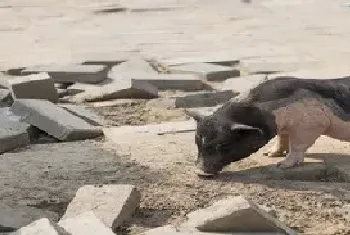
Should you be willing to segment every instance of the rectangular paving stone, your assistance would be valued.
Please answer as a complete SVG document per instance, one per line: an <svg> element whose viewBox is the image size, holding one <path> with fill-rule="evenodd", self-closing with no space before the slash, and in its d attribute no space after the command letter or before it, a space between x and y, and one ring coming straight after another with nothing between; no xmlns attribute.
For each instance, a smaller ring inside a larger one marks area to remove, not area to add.
<svg viewBox="0 0 350 235"><path fill-rule="evenodd" d="M46 73L38 73L40 74L35 74L24 76L22 76L9 80L9 84L11 89L12 95L15 99L41 99L48 100L52 102L57 102L59 97L56 88L55 88L53 79Z"/></svg>
<svg viewBox="0 0 350 235"><path fill-rule="evenodd" d="M96 113L91 110L90 110L83 106L78 105L64 104L59 105L59 106L76 116L84 120L90 124L96 126L102 126L103 124L103 118Z"/></svg>
<svg viewBox="0 0 350 235"><path fill-rule="evenodd" d="M146 74L144 75L136 76L132 76L133 79L138 80L145 81L161 90L186 90L188 91L199 90L203 89L207 87L203 81L202 79L201 79L197 76L193 74Z"/></svg>
<svg viewBox="0 0 350 235"><path fill-rule="evenodd" d="M220 104L222 104L228 101L237 95L237 93L236 93L231 90L226 90L224 91L216 91L202 92L198 92L176 97L175 100L175 107L178 108L183 108L202 107L207 107L216 106Z"/></svg>
<svg viewBox="0 0 350 235"><path fill-rule="evenodd" d="M21 116L24 121L51 135L60 140L77 140L95 138L103 135L103 131L99 128L93 126L89 124L80 118L74 115L50 102L45 100L27 99L16 99L10 109L16 116Z"/></svg>
<svg viewBox="0 0 350 235"><path fill-rule="evenodd" d="M86 87L84 92L79 93L73 97L73 101L78 102L82 102L86 101L89 102L100 101L104 101L112 99L131 98L147 99L158 98L158 89L154 86L145 81L138 80L132 79L122 79L120 80L115 80L110 83L99 86L94 87L92 86Z"/></svg>
<svg viewBox="0 0 350 235"><path fill-rule="evenodd" d="M91 83L93 84L101 82L107 78L107 70L106 66L102 65L90 65L72 64L58 65L52 64L50 65L45 65L28 68L22 71L22 74L25 75L42 72L47 72L51 76L55 83L77 83L75 82L84 83Z"/></svg>
<svg viewBox="0 0 350 235"><path fill-rule="evenodd" d="M69 233L72 235L115 235L110 228L107 228L105 224L99 219L97 217L92 211L88 211L78 215L74 217L64 219L59 221L58 225L63 228Z"/></svg>
<svg viewBox="0 0 350 235"><path fill-rule="evenodd" d="M133 185L124 185L86 185L78 189L76 195L68 206L66 211L61 220L62 221L76 216L84 212L93 211L94 213L106 226L114 231L124 222L128 221L131 217L135 210L139 205L141 194Z"/></svg>
<svg viewBox="0 0 350 235"><path fill-rule="evenodd" d="M235 77L240 75L240 71L234 67L224 66L207 63L190 63L192 64L187 64L174 66L170 66L169 69L170 73L177 74L194 74L198 75L201 79L211 81L222 81L232 77Z"/></svg>

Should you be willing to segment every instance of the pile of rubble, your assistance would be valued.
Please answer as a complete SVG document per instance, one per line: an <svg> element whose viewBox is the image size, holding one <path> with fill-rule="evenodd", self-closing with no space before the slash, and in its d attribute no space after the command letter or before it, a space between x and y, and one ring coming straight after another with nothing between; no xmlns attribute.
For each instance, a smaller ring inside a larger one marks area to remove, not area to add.
<svg viewBox="0 0 350 235"><path fill-rule="evenodd" d="M15 235L28 235L32 234L41 235L45 235L49 234L56 235L93 235L98 234L105 235L114 234L119 227L130 220L139 205L141 194L133 185L85 185L78 190L75 197L69 205L63 217L56 223L46 218L42 218L32 222L13 233ZM257 205L241 196L227 198L216 202L207 208L192 212L187 215L188 219L186 222L178 226L169 225L149 230L144 233L144 235L156 235L161 234L181 235L228 234L226 233L243 235L253 233L257 235L280 235L284 234L291 235L296 235L297 233L276 219L265 209Z"/></svg>

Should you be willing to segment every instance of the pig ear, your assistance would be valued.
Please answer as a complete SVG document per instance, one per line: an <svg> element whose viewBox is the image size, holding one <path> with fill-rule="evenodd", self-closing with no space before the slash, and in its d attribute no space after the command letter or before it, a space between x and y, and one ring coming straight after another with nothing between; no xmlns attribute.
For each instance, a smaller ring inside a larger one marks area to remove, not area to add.
<svg viewBox="0 0 350 235"><path fill-rule="evenodd" d="M194 120L198 122L202 120L205 116L204 115L194 111L185 110L185 113L189 116L191 116Z"/></svg>
<svg viewBox="0 0 350 235"><path fill-rule="evenodd" d="M231 127L231 131L256 131L260 133L261 134L263 134L263 131L259 128L254 127L249 125L241 124L232 124Z"/></svg>

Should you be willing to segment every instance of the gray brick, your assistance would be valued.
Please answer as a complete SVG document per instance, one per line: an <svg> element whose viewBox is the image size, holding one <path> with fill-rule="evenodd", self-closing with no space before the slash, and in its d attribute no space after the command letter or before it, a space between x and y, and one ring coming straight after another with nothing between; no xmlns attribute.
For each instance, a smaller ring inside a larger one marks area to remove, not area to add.
<svg viewBox="0 0 350 235"><path fill-rule="evenodd" d="M53 79L55 83L77 83L75 82L84 83L91 83L93 84L101 82L107 78L107 71L106 66L100 65L83 65L77 64L57 65L53 64L49 65L38 66L26 69L22 71L23 75L36 73L43 72L47 72Z"/></svg>
<svg viewBox="0 0 350 235"><path fill-rule="evenodd" d="M239 76L240 74L239 70L238 69L234 67L224 66L207 63L194 63L190 64L187 64L175 66L171 66L169 67L169 71L174 74L196 74L202 79L210 81L220 81L233 77Z"/></svg>
<svg viewBox="0 0 350 235"><path fill-rule="evenodd" d="M135 210L139 204L141 195L140 194L133 185L85 185L79 189L70 204L69 204L65 213L61 219L61 221L71 218L88 211L93 211L96 216L109 228L112 228L113 231L123 223L130 219Z"/></svg>
<svg viewBox="0 0 350 235"><path fill-rule="evenodd" d="M42 73L38 74L34 74L25 76L21 76L17 78L11 79L9 82L14 99L43 99L48 100L52 102L57 102L58 98L58 94L56 88L55 88L53 79L46 73Z"/></svg>
<svg viewBox="0 0 350 235"><path fill-rule="evenodd" d="M143 74L145 75L135 76L131 76L129 77L137 81L139 80L141 81L145 81L161 90L186 90L190 91L195 90L199 90L203 89L207 87L205 83L198 76L191 74Z"/></svg>
<svg viewBox="0 0 350 235"><path fill-rule="evenodd" d="M216 105L222 104L228 101L237 95L237 93L235 93L231 90L228 90L224 91L220 91L204 92L200 92L189 94L187 94L183 96L179 96L175 98L175 107L178 108L184 108L201 107L205 107L218 106Z"/></svg>
<svg viewBox="0 0 350 235"><path fill-rule="evenodd" d="M67 140L65 141L74 140L94 138L103 135L103 131L99 128L93 126L89 124L83 120L63 109L59 107L48 101L43 100L29 99L17 99L13 104L10 110L16 115L21 116L23 120L32 125L42 130L60 140Z"/></svg>

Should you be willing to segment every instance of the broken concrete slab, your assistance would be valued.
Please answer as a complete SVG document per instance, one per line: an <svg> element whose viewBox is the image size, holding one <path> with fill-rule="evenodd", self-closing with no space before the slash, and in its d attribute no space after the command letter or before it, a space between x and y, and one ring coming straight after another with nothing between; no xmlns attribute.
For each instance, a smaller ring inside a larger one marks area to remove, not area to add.
<svg viewBox="0 0 350 235"><path fill-rule="evenodd" d="M107 228L105 224L99 219L97 217L92 211L88 211L78 215L77 216L64 219L61 219L58 224L58 225L66 230L66 231L72 235L97 235L95 234L104 235L115 235L110 228Z"/></svg>
<svg viewBox="0 0 350 235"><path fill-rule="evenodd" d="M90 110L83 106L67 104L61 104L59 106L76 116L77 116L85 121L90 124L96 126L102 126L103 124L103 118L96 113L91 110Z"/></svg>
<svg viewBox="0 0 350 235"><path fill-rule="evenodd" d="M297 235L297 233L291 229L287 227L281 222L274 218L265 211L260 209L257 205L241 196L231 197L215 202L213 205L203 209L192 212L186 216L190 219L179 227L183 231L185 231L218 232L269 232L286 234L291 235Z"/></svg>
<svg viewBox="0 0 350 235"><path fill-rule="evenodd" d="M191 91L196 90L201 90L209 87L204 82L204 81L197 76L193 74L143 74L141 75L131 75L127 78L131 78L137 81L140 80L140 81L144 81L154 86L160 90L187 90ZM125 75L128 76L130 75Z"/></svg>
<svg viewBox="0 0 350 235"><path fill-rule="evenodd" d="M96 87L86 87L85 91L78 94L74 96L73 100L77 102L81 102L85 101L89 102L98 101L103 101L111 99L129 98L142 99L150 99L158 97L158 92L157 88L147 82L133 79L120 79L122 80L114 81L110 84L106 84Z"/></svg>
<svg viewBox="0 0 350 235"><path fill-rule="evenodd" d="M99 128L93 126L89 124L83 120L63 109L46 100L26 99L16 99L10 109L15 115L22 117L22 120L44 131L58 139L67 141L74 140L94 138L98 137L103 135L103 131Z"/></svg>
<svg viewBox="0 0 350 235"><path fill-rule="evenodd" d="M148 62L143 59L139 57L133 57L127 61L120 64L112 67L108 74L108 78L114 79L115 80L135 78L135 76L140 76L154 74L158 74L158 72L152 68L152 66Z"/></svg>
<svg viewBox="0 0 350 235"><path fill-rule="evenodd" d="M170 66L169 69L170 73L175 74L196 74L202 79L210 81L221 81L225 80L229 78L235 77L240 75L240 71L237 69L233 67L224 66L207 63L193 63L191 64L187 64L174 66Z"/></svg>
<svg viewBox="0 0 350 235"><path fill-rule="evenodd" d="M107 70L106 66L100 65L88 65L74 64L58 65L52 64L50 65L37 66L32 68L28 68L22 71L23 75L33 74L41 72L47 72L51 76L55 83L86 83L95 84L101 82L107 78Z"/></svg>
<svg viewBox="0 0 350 235"><path fill-rule="evenodd" d="M198 92L175 97L175 107L178 108L204 107L217 106L217 105L222 104L228 101L237 95L237 93L235 93L231 90L228 90L224 91L218 91L202 92Z"/></svg>
<svg viewBox="0 0 350 235"><path fill-rule="evenodd" d="M24 132L29 131L30 127L31 128L29 124L21 120L21 117L15 115L10 111L10 107L2 107L4 108L0 108L0 128L4 129L8 129L22 131Z"/></svg>
<svg viewBox="0 0 350 235"><path fill-rule="evenodd" d="M0 232L12 232L30 224L30 223L43 217L48 217L51 219L58 219L58 215L52 212L47 211L38 209L32 207L16 205L7 205L0 202Z"/></svg>
<svg viewBox="0 0 350 235"><path fill-rule="evenodd" d="M56 88L55 88L53 79L46 73L41 73L35 74L25 76L21 76L10 80L9 84L11 88L12 96L16 99L43 99L48 100L54 103L58 101L58 94Z"/></svg>
<svg viewBox="0 0 350 235"><path fill-rule="evenodd" d="M255 87L261 83L267 80L267 79L266 75L260 74L253 74L255 75L250 75L233 78L225 80L223 83L219 84L216 85L215 88L222 91L227 90L231 90L238 93L242 93L246 92Z"/></svg>
<svg viewBox="0 0 350 235"><path fill-rule="evenodd" d="M55 224L48 219L47 218L44 218L37 220L26 226L21 228L14 233L12 234L15 235L64 235L71 235L66 232L66 231Z"/></svg>
<svg viewBox="0 0 350 235"><path fill-rule="evenodd" d="M244 75L251 74L271 74L280 72L293 71L303 68L316 67L321 62L312 57L288 56L272 56L270 57L261 57L245 59L241 60L238 67Z"/></svg>
<svg viewBox="0 0 350 235"><path fill-rule="evenodd" d="M9 151L28 145L30 142L29 137L27 132L21 132L17 130L13 130L3 129L0 128L0 154Z"/></svg>
<svg viewBox="0 0 350 235"><path fill-rule="evenodd" d="M135 52L120 51L122 52L97 52L86 54L83 62L81 63L84 65L104 65L110 67L117 65L126 61L127 61L134 56L135 56Z"/></svg>
<svg viewBox="0 0 350 235"><path fill-rule="evenodd" d="M109 228L111 228L113 231L125 222L129 220L139 204L141 195L139 191L132 185L86 185L80 188L79 188L75 196L72 201L68 206L66 211L61 220L63 220L74 217L84 212L91 211Z"/></svg>
<svg viewBox="0 0 350 235"><path fill-rule="evenodd" d="M188 121L182 121L166 122L159 124L152 124L136 126L122 126L109 128L105 128L104 131L107 141L108 139L113 140L117 136L129 133L138 133L138 134L142 133L155 134L157 135L172 134L187 132L192 132L196 130L196 123L193 119Z"/></svg>

